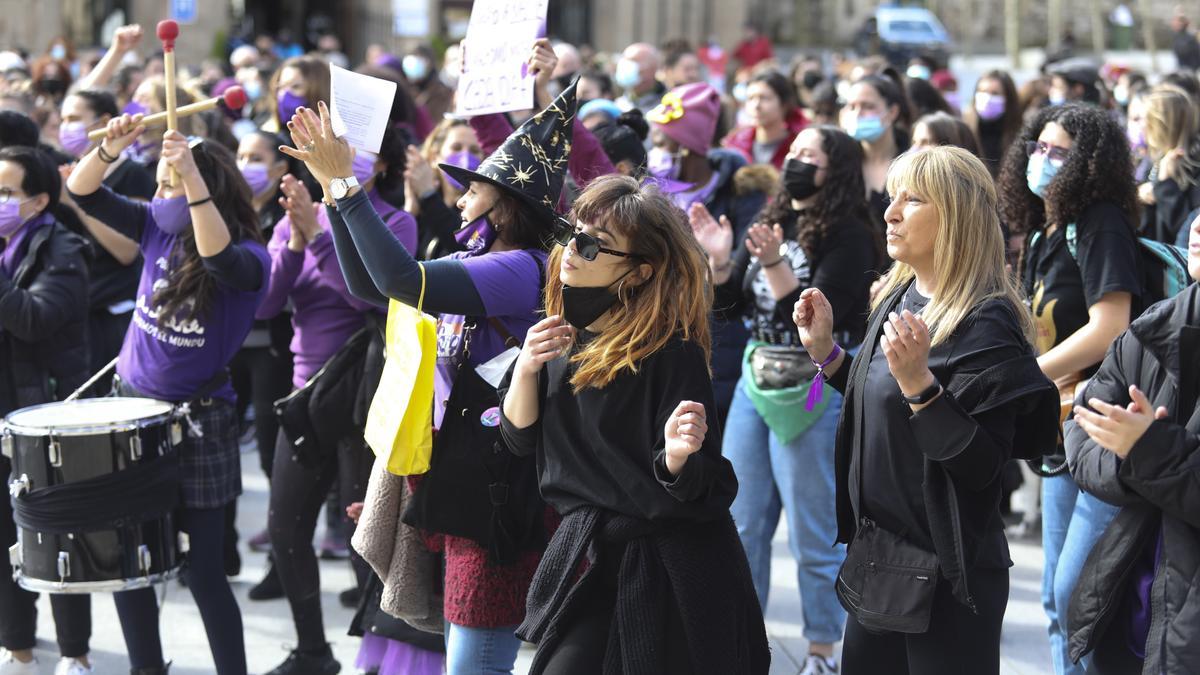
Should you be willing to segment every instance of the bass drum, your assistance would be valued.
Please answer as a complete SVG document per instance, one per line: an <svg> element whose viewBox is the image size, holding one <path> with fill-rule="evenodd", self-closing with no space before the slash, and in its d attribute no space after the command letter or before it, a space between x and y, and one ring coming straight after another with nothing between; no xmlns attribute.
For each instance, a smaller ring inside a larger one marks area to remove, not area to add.
<svg viewBox="0 0 1200 675"><path fill-rule="evenodd" d="M9 415L0 429L3 453L13 461L10 482L19 540L8 552L19 585L33 592L72 593L116 592L146 587L177 577L186 547L186 536L177 532L172 513L179 500L178 457L174 450L183 438L182 421L171 404L150 399L113 397L54 403L22 409Z"/></svg>

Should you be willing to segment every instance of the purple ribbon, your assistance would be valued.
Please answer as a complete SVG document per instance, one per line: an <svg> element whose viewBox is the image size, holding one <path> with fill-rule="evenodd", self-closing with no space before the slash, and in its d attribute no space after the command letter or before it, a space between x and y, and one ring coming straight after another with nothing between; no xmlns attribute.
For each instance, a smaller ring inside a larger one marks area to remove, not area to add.
<svg viewBox="0 0 1200 675"><path fill-rule="evenodd" d="M833 350L824 362L819 363L814 360L812 361L818 370L811 383L809 389L805 408L807 412L812 412L817 404L822 403L825 383L827 378L823 370L840 356L843 350L835 342Z"/></svg>

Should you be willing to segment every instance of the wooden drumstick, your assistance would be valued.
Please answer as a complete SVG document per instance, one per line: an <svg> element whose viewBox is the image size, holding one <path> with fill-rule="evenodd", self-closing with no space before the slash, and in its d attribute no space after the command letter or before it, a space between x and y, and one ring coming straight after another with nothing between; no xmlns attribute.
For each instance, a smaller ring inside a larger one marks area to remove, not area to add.
<svg viewBox="0 0 1200 675"><path fill-rule="evenodd" d="M222 96L211 98L177 108L176 113L177 119L213 109L222 106L231 111L240 112L247 102L247 97L243 89L237 85L226 90ZM164 112L145 116L140 124L150 128L168 121L168 114ZM106 137L108 129L103 127L92 131L88 135L89 140L97 142Z"/></svg>
<svg viewBox="0 0 1200 675"><path fill-rule="evenodd" d="M172 20L163 20L158 23L156 32L163 45L165 78L167 127L169 131L177 130L178 126L176 87L175 41L179 34L178 24ZM174 167L171 167L168 178L168 186L175 187L178 183L178 174Z"/></svg>

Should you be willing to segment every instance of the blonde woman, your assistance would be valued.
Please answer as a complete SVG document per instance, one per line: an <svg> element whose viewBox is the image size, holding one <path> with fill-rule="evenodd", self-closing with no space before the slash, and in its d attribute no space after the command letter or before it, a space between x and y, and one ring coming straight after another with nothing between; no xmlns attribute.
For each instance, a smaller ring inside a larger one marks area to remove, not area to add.
<svg viewBox="0 0 1200 675"><path fill-rule="evenodd" d="M448 174L436 168L438 164L447 164L473 171L482 163L484 152L475 130L466 119L445 119L438 125L420 148L413 145L408 146L405 176L405 208L417 219L419 235L418 251L427 259L435 259L465 248L464 243L453 236L462 228L461 216L455 205L467 188Z"/></svg>
<svg viewBox="0 0 1200 675"><path fill-rule="evenodd" d="M1148 180L1139 187L1139 197L1145 206L1143 213L1143 227L1157 240L1187 248L1189 214L1200 206L1200 107L1183 89L1166 83L1155 88L1144 98L1145 116L1144 130L1148 154L1153 164Z"/></svg>
<svg viewBox="0 0 1200 675"><path fill-rule="evenodd" d="M900 156L889 171L886 186L892 201L886 212L888 254L896 261L875 304L861 353L849 357L832 338L833 309L819 289L805 290L793 311L802 343L845 399L836 452L838 541L850 544L837 583L838 596L849 613L843 648L843 675L884 672L941 673L999 673L1000 632L1008 597L1010 559L999 510L1002 465L1025 449L1043 447L1056 437L1058 405L1055 389L1038 368L1031 343L1032 321L1006 268L993 179L981 161L961 148L942 146Z"/></svg>
<svg viewBox="0 0 1200 675"><path fill-rule="evenodd" d="M609 176L595 180L576 201L570 221L562 221L555 237L559 247L549 256L545 297L548 317L532 327L502 390L501 430L513 453L536 456L541 494L565 518L553 536L530 589L526 619L517 634L539 646L530 675L584 675L619 672L761 675L770 669L765 629L746 560L728 508L738 487L730 462L722 456L718 424L709 427L715 408L709 365L711 288L705 254L694 238L683 214L667 197L629 177ZM585 556L591 563L581 578L575 573Z"/></svg>

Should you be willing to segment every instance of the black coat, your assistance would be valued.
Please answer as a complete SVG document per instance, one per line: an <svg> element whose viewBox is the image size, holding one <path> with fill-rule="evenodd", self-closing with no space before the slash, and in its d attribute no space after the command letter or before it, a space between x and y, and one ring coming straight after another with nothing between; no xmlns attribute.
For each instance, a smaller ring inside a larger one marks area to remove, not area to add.
<svg viewBox="0 0 1200 675"><path fill-rule="evenodd" d="M941 577L950 584L954 597L964 605L974 608L968 577L981 544L981 538L998 507L986 499L986 486L1001 480L1003 464L1010 458L1029 459L1057 438L1058 430L1058 392L1039 368L1029 345L1019 357L1003 358L1001 349L981 352L958 372L935 373L945 392L921 413L923 420L912 427L923 458L923 483L911 487L921 492ZM898 289L874 309L860 353L854 357L848 356L828 383L845 395L835 446L835 469L838 542L850 544L857 529L856 506L851 499L851 456L863 453L861 427L865 424L861 401L867 366L879 344L884 317L908 288L907 284ZM1006 405L1015 407L1011 447L1004 447L991 440L994 436L976 418ZM960 325L959 332L971 324L970 317Z"/></svg>
<svg viewBox="0 0 1200 675"><path fill-rule="evenodd" d="M87 243L81 238L57 222L38 230L29 241L28 249L11 278L0 271L0 415L22 408L64 398L87 380L89 366L87 337L88 293Z"/></svg>
<svg viewBox="0 0 1200 675"><path fill-rule="evenodd" d="M1170 418L1154 422L1124 460L1098 446L1073 421L1066 426L1066 445L1071 473L1082 489L1109 503L1122 507L1088 558L1070 602L1068 614L1068 644L1071 657L1077 660L1094 649L1100 640L1125 640L1125 627L1117 612L1132 580L1130 572L1161 532L1162 550L1151 591L1152 617L1143 674L1200 674L1200 544L1200 286L1194 284L1174 298L1154 305L1115 341L1100 368L1081 395L1080 405L1094 397L1118 405L1129 404L1128 386L1136 384L1156 407L1165 406Z"/></svg>

